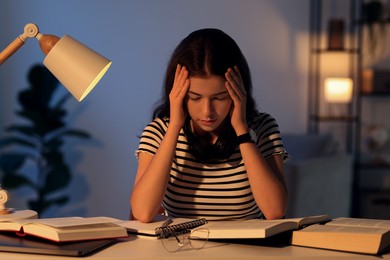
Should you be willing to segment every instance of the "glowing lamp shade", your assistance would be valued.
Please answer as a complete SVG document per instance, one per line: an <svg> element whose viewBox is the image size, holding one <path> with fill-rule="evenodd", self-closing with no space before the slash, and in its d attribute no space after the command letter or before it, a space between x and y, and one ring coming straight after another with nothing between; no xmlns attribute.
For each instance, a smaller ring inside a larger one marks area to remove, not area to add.
<svg viewBox="0 0 390 260"><path fill-rule="evenodd" d="M112 62L86 46L76 40L70 36L65 35L55 44L47 55L43 62L44 64L51 72L68 90L78 101L82 101L94 87L109 68Z"/></svg>
<svg viewBox="0 0 390 260"><path fill-rule="evenodd" d="M349 78L329 78L325 79L325 100L330 103L347 103L351 102L352 98L353 84L351 79Z"/></svg>

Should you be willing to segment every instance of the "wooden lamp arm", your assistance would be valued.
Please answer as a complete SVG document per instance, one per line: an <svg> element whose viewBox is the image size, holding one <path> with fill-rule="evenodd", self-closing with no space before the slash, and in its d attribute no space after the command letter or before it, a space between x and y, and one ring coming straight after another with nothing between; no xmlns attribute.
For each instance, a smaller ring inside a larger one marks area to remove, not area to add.
<svg viewBox="0 0 390 260"><path fill-rule="evenodd" d="M18 50L22 47L27 39L30 38L36 37L39 41L42 51L46 54L50 51L52 47L56 44L59 39L59 38L53 35L44 35L40 34L37 25L30 23L24 27L24 33L20 35L3 50L0 54L0 65L2 64Z"/></svg>
<svg viewBox="0 0 390 260"><path fill-rule="evenodd" d="M0 54L0 65L4 63L7 59L15 53L20 47L24 45L24 41L22 41L18 36L14 41L9 44Z"/></svg>

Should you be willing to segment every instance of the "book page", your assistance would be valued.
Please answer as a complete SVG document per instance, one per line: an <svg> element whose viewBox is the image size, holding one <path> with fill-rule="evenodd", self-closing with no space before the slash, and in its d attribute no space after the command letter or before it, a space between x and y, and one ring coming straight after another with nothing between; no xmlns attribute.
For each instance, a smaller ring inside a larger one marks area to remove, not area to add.
<svg viewBox="0 0 390 260"><path fill-rule="evenodd" d="M272 223L287 222L294 222L298 224L296 228L301 227L306 225L320 223L329 221L331 219L329 215L325 214L326 215L319 215L302 217L294 218L289 218L272 220L268 220L266 221Z"/></svg>
<svg viewBox="0 0 390 260"><path fill-rule="evenodd" d="M264 238L284 231L293 230L298 228L298 223L294 221L282 220L270 220L252 219L247 220L239 220L217 221L210 221L206 224L200 227L200 229L208 229L210 239L228 239L235 238L233 239L242 238ZM192 233L197 236L194 232Z"/></svg>
<svg viewBox="0 0 390 260"><path fill-rule="evenodd" d="M299 232L325 232L340 233L344 233L375 234L383 234L389 231L390 230L378 228L356 227L357 226L345 226L327 225L329 224L323 225L319 224L315 224L298 231Z"/></svg>
<svg viewBox="0 0 390 260"><path fill-rule="evenodd" d="M106 217L91 217L87 218L79 217L63 217L61 218L56 218L36 219L23 221L23 224L37 223L38 224L45 225L57 228L70 227L88 225L99 224L108 223L112 223L112 218Z"/></svg>
<svg viewBox="0 0 390 260"><path fill-rule="evenodd" d="M382 228L390 230L390 220L381 220L373 219L353 218L337 218L326 224L329 225L352 226L360 227L381 228Z"/></svg>
<svg viewBox="0 0 390 260"><path fill-rule="evenodd" d="M211 221L207 224L202 227L207 228L211 230L236 230L234 231L241 230L257 230L262 229L264 230L281 224L282 223L290 223L289 226L292 227L298 227L296 222L294 221L288 221L287 219L281 220L266 220L254 219L251 219L247 220L238 220L216 221Z"/></svg>

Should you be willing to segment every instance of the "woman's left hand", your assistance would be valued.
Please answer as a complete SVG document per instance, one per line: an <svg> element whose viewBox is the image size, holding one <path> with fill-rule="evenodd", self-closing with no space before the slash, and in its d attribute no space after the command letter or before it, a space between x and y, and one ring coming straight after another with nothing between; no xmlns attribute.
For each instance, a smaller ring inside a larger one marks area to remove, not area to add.
<svg viewBox="0 0 390 260"><path fill-rule="evenodd" d="M237 135L240 135L248 132L248 126L246 120L246 100L247 96L242 79L241 75L236 65L234 68L235 69L229 68L225 74L226 81L225 85L233 101L232 109L230 114L231 118L231 123Z"/></svg>

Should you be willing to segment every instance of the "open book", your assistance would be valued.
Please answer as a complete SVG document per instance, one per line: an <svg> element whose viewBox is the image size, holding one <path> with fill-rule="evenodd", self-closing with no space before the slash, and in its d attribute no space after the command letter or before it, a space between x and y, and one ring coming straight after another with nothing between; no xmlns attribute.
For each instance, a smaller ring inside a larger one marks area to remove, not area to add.
<svg viewBox="0 0 390 260"><path fill-rule="evenodd" d="M293 231L292 244L295 245L319 248L370 254L378 254L390 248L390 220L363 219L359 218L337 218L324 225L313 225L298 231Z"/></svg>
<svg viewBox="0 0 390 260"><path fill-rule="evenodd" d="M0 221L0 231L13 231L20 235L30 235L58 242L81 241L86 240L125 237L128 236L126 229L116 224L112 223L112 218L104 217L92 217L88 218L76 217L64 217L62 218L30 219L8 220Z"/></svg>
<svg viewBox="0 0 390 260"><path fill-rule="evenodd" d="M204 219L192 220L194 219L179 218L173 219L173 222L167 228L171 227L172 229L168 231L167 235L179 234L183 232L191 232L191 237L201 239L228 239L257 238L265 238L286 231L295 230L307 225L329 221L330 217L327 215L321 215L319 216L312 216L300 218L296 218L273 220L266 220L256 219L246 220L212 221L208 222ZM134 233L140 235L146 235L158 237L158 227L162 226L165 220L159 220L149 223L143 223L134 220L132 221L124 221L118 224L127 228L130 233ZM203 232L206 228L209 232Z"/></svg>
<svg viewBox="0 0 390 260"><path fill-rule="evenodd" d="M299 218L292 218L273 220L264 220L258 219L242 220L220 221L213 221L201 226L203 230L197 229L193 229L191 233L191 237L196 238L202 238L206 239L205 235L208 235L208 239L242 239L265 238L284 232L299 229L305 226L317 223L321 223L329 221L330 219L329 215L320 215L316 216L310 216ZM210 232L202 232L205 228Z"/></svg>

